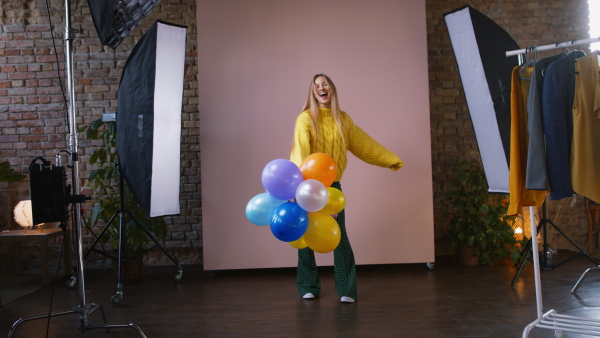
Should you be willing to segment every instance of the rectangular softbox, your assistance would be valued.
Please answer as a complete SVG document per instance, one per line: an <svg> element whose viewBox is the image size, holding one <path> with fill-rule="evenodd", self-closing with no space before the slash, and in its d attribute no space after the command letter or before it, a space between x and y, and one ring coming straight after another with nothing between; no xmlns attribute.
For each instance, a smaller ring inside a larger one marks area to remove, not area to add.
<svg viewBox="0 0 600 338"><path fill-rule="evenodd" d="M518 44L512 39L508 33L488 17L469 6L465 6L444 15L453 49L458 65L458 69L465 94L490 192L509 193L510 122L510 105L511 75L512 69L519 65L518 56L506 57L505 51L519 49Z"/></svg>
<svg viewBox="0 0 600 338"><path fill-rule="evenodd" d="M101 43L109 46L114 49L127 37L130 33L149 13L161 0L88 0L88 4L93 21Z"/></svg>
<svg viewBox="0 0 600 338"><path fill-rule="evenodd" d="M180 154L181 120L186 42L186 27L179 26L157 21L144 35L137 44L125 64L118 92L118 111L116 115L117 149L120 171L136 199L146 214L151 217L179 214Z"/></svg>

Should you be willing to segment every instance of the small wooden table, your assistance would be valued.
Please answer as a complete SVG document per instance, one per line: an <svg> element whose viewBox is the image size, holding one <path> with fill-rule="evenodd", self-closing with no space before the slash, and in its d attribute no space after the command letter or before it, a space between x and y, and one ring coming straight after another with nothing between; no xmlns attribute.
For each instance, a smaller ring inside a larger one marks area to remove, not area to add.
<svg viewBox="0 0 600 338"><path fill-rule="evenodd" d="M15 267L17 276L21 276L20 257L20 242L25 241L39 241L41 246L41 261L40 265L41 271L41 281L42 285L50 284L50 279L48 259L48 239L59 237L62 233L62 229L58 228L56 229L44 229L43 231L37 230L16 230L0 232L0 241L5 241L12 242L14 251L15 261Z"/></svg>

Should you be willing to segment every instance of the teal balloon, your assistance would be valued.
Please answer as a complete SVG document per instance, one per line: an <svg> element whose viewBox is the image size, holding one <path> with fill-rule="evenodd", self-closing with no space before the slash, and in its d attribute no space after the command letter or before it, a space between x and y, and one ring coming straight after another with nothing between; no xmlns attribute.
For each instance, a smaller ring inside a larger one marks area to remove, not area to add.
<svg viewBox="0 0 600 338"><path fill-rule="evenodd" d="M295 202L287 202L277 206L271 218L270 227L273 234L279 240L286 242L292 242L297 240L304 235L308 227L308 213L304 210Z"/></svg>
<svg viewBox="0 0 600 338"><path fill-rule="evenodd" d="M270 224L271 217L276 208L276 207L287 201L278 199L265 192L257 195L252 198L248 203L246 207L246 216L248 220L252 223L256 225L264 226Z"/></svg>

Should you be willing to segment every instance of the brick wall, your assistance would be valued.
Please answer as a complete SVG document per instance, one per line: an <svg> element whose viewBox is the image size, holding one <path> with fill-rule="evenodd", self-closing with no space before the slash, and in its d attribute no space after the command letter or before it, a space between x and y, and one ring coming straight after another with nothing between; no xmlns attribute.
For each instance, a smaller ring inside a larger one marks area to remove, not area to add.
<svg viewBox="0 0 600 338"><path fill-rule="evenodd" d="M56 70L61 69L64 90L64 0L50 0L50 10L59 62L57 67L44 1L2 0L0 13L0 161L9 160L18 173L27 173L30 161L39 155L52 160L57 151L67 149L66 114ZM116 94L121 72L128 55L145 30L157 19L188 26L186 65L182 123L181 190L181 215L166 218L169 228L166 247L184 263L200 263L202 259L199 133L196 24L194 0L163 0L116 50L100 45L85 0L72 2L72 25L85 31L74 40L75 81L78 127L117 109ZM451 252L441 239L447 228L442 183L451 177L451 166L462 160L479 161L479 153L443 16L447 12L465 5L464 1L447 1L427 0L428 57L429 67L436 254L441 255ZM587 1L573 0L522 2L518 0L475 0L468 3L498 23L522 46L547 44L588 37L588 18ZM586 243L587 223L582 197L548 203L548 216L579 243ZM29 198L28 181L8 184L0 182L0 230L19 228L12 218L12 209L19 200ZM79 147L83 194L92 194L85 186L85 177L92 168L88 163L89 156L98 144L80 138ZM39 250L32 246L24 253L23 264L37 265ZM146 264L171 264L163 254L155 249ZM569 248L564 238L550 230L551 243L560 248ZM9 248L0 245L0 270L7 267ZM85 241L88 245L92 238L86 233ZM87 217L91 206L84 205ZM59 251L56 243L51 249Z"/></svg>
<svg viewBox="0 0 600 338"><path fill-rule="evenodd" d="M3 0L0 11L0 90L0 161L9 160L16 172L27 173L30 162L38 156L53 160L57 151L70 149L67 143L68 123L56 69L60 69L63 88L67 91L64 70L64 0L49 0L51 17L59 63L57 64L51 38L45 1ZM181 215L166 218L169 230L165 247L183 263L201 263L201 220L199 123L197 85L197 44L194 0L162 0L150 14L115 50L101 45L90 16L87 1L75 0L71 4L73 28L83 27L83 34L77 34L74 43L74 72L77 116L76 120L77 128L84 126L105 114L117 111L116 93L123 67L131 51L146 30L157 20L188 26L181 140L181 172L172 174L181 176ZM20 228L12 218L12 209L18 201L29 197L29 181L16 183L0 183L0 230ZM99 143L86 140L80 133L78 148L82 193L89 196L93 192L85 186L87 174L93 167L88 164L89 157ZM39 250L32 246L23 250L23 265L36 265ZM157 249L146 259L148 264L170 264L170 260ZM6 258L10 250L5 246L0 246L0 270L12 261ZM88 245L93 238L84 231L84 242ZM89 217L90 205L84 204L85 217ZM57 243L51 248L58 253L59 247Z"/></svg>

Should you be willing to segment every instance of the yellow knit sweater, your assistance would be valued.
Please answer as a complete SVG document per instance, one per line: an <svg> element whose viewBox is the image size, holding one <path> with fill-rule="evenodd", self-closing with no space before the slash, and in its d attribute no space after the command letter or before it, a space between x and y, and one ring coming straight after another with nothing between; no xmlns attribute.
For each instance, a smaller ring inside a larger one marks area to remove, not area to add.
<svg viewBox="0 0 600 338"><path fill-rule="evenodd" d="M360 128L354 124L350 116L342 112L347 128L343 131L345 143L343 142L334 119L331 114L329 109L320 108L320 114L318 122L320 137L317 144L316 134L311 125L310 110L302 111L296 121L293 143L290 160L299 166L307 156L313 153L325 153L331 156L335 161L337 173L335 181L340 181L347 166L347 150L360 159L370 164L391 169L395 171L400 169L403 165L402 160L395 154L381 145Z"/></svg>

